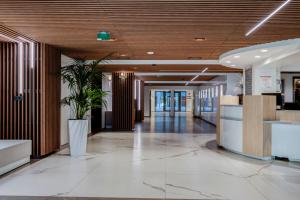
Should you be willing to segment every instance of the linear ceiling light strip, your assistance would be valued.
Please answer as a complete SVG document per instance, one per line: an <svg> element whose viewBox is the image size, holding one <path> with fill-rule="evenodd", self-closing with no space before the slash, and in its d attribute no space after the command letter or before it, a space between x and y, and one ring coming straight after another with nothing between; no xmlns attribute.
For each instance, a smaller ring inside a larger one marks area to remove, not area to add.
<svg viewBox="0 0 300 200"><path fill-rule="evenodd" d="M245 36L248 36L261 26L266 22L273 16L278 12L292 0L287 0L283 3L275 10L260 22L258 24L245 34Z"/></svg>
<svg viewBox="0 0 300 200"><path fill-rule="evenodd" d="M30 56L29 54L30 58L30 66L33 70L35 63L35 44L34 42L27 39L23 37L20 37L19 35L18 39L19 39L23 42L29 43L29 50L30 54L29 52Z"/></svg>
<svg viewBox="0 0 300 200"><path fill-rule="evenodd" d="M30 67L33 68L34 68L35 61L34 63L35 57L35 43L23 37L19 36L15 37L11 37L0 33L0 37L4 38L8 41L17 43L18 45L18 58L19 72L18 76L19 82L19 89L18 87L19 94L23 94L23 83L24 63L24 43L29 43L30 59Z"/></svg>
<svg viewBox="0 0 300 200"><path fill-rule="evenodd" d="M201 74L205 73L208 69L209 68L205 68L201 73L197 75L189 81L192 82L198 78ZM188 81L185 85L187 86L189 83Z"/></svg>

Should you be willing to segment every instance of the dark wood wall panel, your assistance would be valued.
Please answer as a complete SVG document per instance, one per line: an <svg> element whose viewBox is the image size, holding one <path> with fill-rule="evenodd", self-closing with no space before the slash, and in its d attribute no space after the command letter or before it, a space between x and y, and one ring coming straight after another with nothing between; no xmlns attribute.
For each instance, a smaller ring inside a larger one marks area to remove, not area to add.
<svg viewBox="0 0 300 200"><path fill-rule="evenodd" d="M41 55L39 56L40 60L41 80L41 108L42 110L40 119L42 120L41 127L43 131L41 132L42 134L41 154L44 155L48 154L56 150L60 147L60 89L61 89L59 72L61 65L61 54L59 50L49 45L41 43L43 44L39 44L39 51Z"/></svg>
<svg viewBox="0 0 300 200"><path fill-rule="evenodd" d="M126 76L126 78L121 80L120 76L121 72L115 72L113 73L112 74L112 102L113 100L112 107L113 107L112 112L112 126L113 130L130 131L134 129L134 91L133 89L135 76L134 78L134 73L129 72L125 72Z"/></svg>
<svg viewBox="0 0 300 200"><path fill-rule="evenodd" d="M141 94L140 97L141 95L141 102L140 100L141 104L141 120L144 120L144 81L141 81L141 92L140 90Z"/></svg>
<svg viewBox="0 0 300 200"><path fill-rule="evenodd" d="M135 120L136 122L140 122L144 120L144 81L142 80L136 79L136 86L137 96L135 102ZM138 108L138 102L140 102L140 108ZM138 84L140 84L140 87L138 87ZM139 90L140 88L140 92Z"/></svg>
<svg viewBox="0 0 300 200"><path fill-rule="evenodd" d="M18 56L19 52L17 43L5 42L0 42L0 87L1 91L0 102L0 139L28 139L32 140L32 146L33 156L37 157L46 155L58 149L60 144L59 140L60 136L60 105L59 101L60 97L60 79L57 72L60 68L60 51L55 48L45 44L35 43L35 58L33 68L30 64L29 53L29 44L24 42L23 55L24 57L22 79L23 86L20 93L19 61ZM17 98L23 98L18 100Z"/></svg>

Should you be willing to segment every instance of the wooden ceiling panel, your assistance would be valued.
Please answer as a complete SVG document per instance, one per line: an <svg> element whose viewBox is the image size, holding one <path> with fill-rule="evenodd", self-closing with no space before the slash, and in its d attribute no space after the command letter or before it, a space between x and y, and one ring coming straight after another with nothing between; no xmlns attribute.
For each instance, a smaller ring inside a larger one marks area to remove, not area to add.
<svg viewBox="0 0 300 200"><path fill-rule="evenodd" d="M195 76L138 76L138 78L144 81L189 81ZM201 76L194 80L195 81L209 81L216 77L217 76Z"/></svg>
<svg viewBox="0 0 300 200"><path fill-rule="evenodd" d="M223 53L230 50L255 44L300 37L300 1L292 1L266 24L249 37L245 37L245 33L257 23L280 5L284 1L278 0L213 0L207 1L183 0L62 0L0 0L0 22L38 41L57 46L63 49L64 53L72 57L85 57L91 59L99 58L112 52L119 54L126 54L131 59L186 59L190 57L200 57L204 59L216 59ZM103 30L110 31L117 41L113 42L100 42L96 40L96 33ZM207 41L199 42L194 41L194 37L205 37ZM149 51L155 51L154 55L150 56L145 53Z"/></svg>
<svg viewBox="0 0 300 200"><path fill-rule="evenodd" d="M191 72L200 72L204 70L206 68L208 68L207 72L210 73L220 73L225 72L240 73L243 71L239 69L230 68L220 65L209 65L205 66L193 65L104 65L102 66L98 66L102 69L100 70L106 72L122 71L126 71L145 72L180 72L184 73Z"/></svg>

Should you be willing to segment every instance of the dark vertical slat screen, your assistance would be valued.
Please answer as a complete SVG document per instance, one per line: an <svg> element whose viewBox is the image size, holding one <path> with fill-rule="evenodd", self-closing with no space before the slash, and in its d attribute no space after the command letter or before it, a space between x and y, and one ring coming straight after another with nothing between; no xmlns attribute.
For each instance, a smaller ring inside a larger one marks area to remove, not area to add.
<svg viewBox="0 0 300 200"><path fill-rule="evenodd" d="M24 51L23 76L22 101L18 101L14 98L19 95L19 73L18 44L9 42L0 42L0 87L1 91L0 102L0 139L28 139L32 140L32 150L33 156L37 157L46 155L58 149L60 144L60 102L60 80L58 73L61 64L60 57L60 51L53 47L45 44L35 43L35 56L34 67L30 67L29 45L24 42Z"/></svg>
<svg viewBox="0 0 300 200"><path fill-rule="evenodd" d="M141 90L140 91L141 93L140 97L141 97L140 101L141 111L141 120L144 120L144 81L141 81Z"/></svg>
<svg viewBox="0 0 300 200"><path fill-rule="evenodd" d="M113 130L128 131L130 131L134 129L134 95L133 91L134 77L134 73L129 72L125 72L126 76L126 78L121 80L120 76L121 72L113 72L112 75L112 108L113 106L112 113L112 126Z"/></svg>

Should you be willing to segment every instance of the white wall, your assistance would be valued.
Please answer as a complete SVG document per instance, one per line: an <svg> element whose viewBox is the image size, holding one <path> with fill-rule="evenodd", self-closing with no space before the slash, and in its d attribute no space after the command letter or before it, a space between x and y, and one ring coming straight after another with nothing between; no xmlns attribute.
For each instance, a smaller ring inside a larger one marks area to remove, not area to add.
<svg viewBox="0 0 300 200"><path fill-rule="evenodd" d="M281 79L284 80L284 90L285 102L293 102L293 77L300 77L300 73L282 73L281 75Z"/></svg>
<svg viewBox="0 0 300 200"><path fill-rule="evenodd" d="M68 119L72 118L71 117L71 111L69 107L70 106L63 106L62 104L61 109L61 115L60 124L61 122L60 139L61 145L67 144L69 140L68 137ZM61 79L61 100L70 94L70 93L66 83L65 85ZM69 64L72 63L72 59L64 55L61 55L61 66L64 66Z"/></svg>

